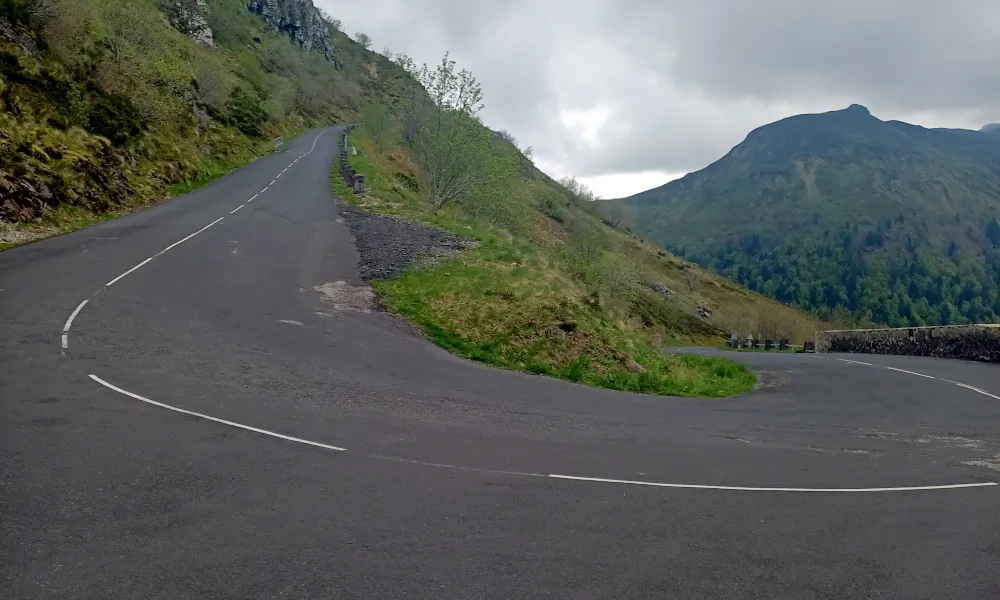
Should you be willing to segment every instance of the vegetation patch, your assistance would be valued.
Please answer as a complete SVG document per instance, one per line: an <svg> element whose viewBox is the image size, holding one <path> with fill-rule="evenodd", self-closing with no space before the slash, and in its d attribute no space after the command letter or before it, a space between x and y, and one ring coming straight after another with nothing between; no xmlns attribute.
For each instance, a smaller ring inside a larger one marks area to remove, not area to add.
<svg viewBox="0 0 1000 600"><path fill-rule="evenodd" d="M642 285L643 275L656 272L643 261L661 261L655 253L630 250L624 233L607 228L587 204L589 191L569 181L575 192L542 176L508 135L488 131L474 119L476 102L449 109L458 112L439 122L427 108L409 106L403 100L396 105L372 104L362 113L362 127L349 134L349 162L367 179L367 193L354 195L334 173L334 190L345 202L373 214L386 215L446 231L476 243L463 251L412 265L396 278L374 278L371 283L387 310L406 318L438 345L458 355L490 365L624 391L679 396L726 397L752 390L757 378L746 368L726 358L665 353L663 348L671 342L717 343L722 332L669 300L653 295ZM400 62L429 90L437 106L448 106L448 91L437 87L439 81L463 82L462 99L477 98L471 76L451 72L452 64L446 59L435 76L417 69L403 57ZM466 140L448 150L454 158L446 168L414 153L416 144L438 147L446 140ZM407 123L433 118L435 129L406 131ZM356 219L346 219L358 239L372 235ZM388 248L399 242L388 229L378 244ZM358 245L363 265L371 260L367 242Z"/></svg>

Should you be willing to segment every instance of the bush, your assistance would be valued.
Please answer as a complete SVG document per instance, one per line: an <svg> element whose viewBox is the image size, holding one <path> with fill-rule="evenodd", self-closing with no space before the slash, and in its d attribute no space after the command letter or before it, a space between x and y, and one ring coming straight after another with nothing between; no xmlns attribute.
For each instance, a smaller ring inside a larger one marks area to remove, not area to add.
<svg viewBox="0 0 1000 600"><path fill-rule="evenodd" d="M120 146L142 134L145 128L137 109L125 95L99 92L87 116L87 130L108 139L113 145Z"/></svg>
<svg viewBox="0 0 1000 600"><path fill-rule="evenodd" d="M261 126L268 120L268 113L262 106L260 97L256 94L245 91L242 87L235 87L230 94L230 99L227 105L228 115L232 123L245 134L254 137L262 137Z"/></svg>

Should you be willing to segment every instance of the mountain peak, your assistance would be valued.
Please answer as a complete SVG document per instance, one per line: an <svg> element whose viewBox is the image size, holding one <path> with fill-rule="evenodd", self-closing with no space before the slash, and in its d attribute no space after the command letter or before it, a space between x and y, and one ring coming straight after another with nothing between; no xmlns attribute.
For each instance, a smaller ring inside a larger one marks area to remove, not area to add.
<svg viewBox="0 0 1000 600"><path fill-rule="evenodd" d="M869 115L871 114L868 108L862 105L858 104L852 104L844 111L847 112L856 113L860 114Z"/></svg>

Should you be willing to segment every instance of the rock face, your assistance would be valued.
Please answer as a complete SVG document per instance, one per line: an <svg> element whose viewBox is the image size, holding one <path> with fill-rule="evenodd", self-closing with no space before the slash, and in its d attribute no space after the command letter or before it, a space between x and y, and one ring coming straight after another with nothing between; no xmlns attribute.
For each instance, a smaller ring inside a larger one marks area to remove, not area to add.
<svg viewBox="0 0 1000 600"><path fill-rule="evenodd" d="M286 33L293 41L306 50L313 50L323 53L333 64L339 64L329 36L328 26L311 0L247 0L247 9L259 15L273 28Z"/></svg>
<svg viewBox="0 0 1000 600"><path fill-rule="evenodd" d="M846 352L941 357L1000 363L1000 325L962 325L952 326L859 330L829 331L816 333L816 352Z"/></svg>
<svg viewBox="0 0 1000 600"><path fill-rule="evenodd" d="M199 44L210 47L214 45L213 33L208 24L207 16L209 11L207 0L160 0L161 6L169 18L173 26Z"/></svg>

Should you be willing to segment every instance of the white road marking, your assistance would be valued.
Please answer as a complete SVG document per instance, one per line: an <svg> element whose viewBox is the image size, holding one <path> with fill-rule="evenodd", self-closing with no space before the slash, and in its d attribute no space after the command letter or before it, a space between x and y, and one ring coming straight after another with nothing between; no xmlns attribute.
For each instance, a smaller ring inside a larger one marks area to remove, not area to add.
<svg viewBox="0 0 1000 600"><path fill-rule="evenodd" d="M90 378L100 384L116 392L151 405L166 409L183 414L189 415L237 428L268 436L298 443L341 452L347 449L284 435L270 431L221 419L154 401L110 384L95 375L91 374Z"/></svg>
<svg viewBox="0 0 1000 600"><path fill-rule="evenodd" d="M271 186L267 186L261 190L260 194L262 194L266 192L269 188Z"/></svg>
<svg viewBox="0 0 1000 600"><path fill-rule="evenodd" d="M306 326L301 322L296 320L290 320L283 319L279 320L280 323L289 324L298 326L302 327Z"/></svg>
<svg viewBox="0 0 1000 600"><path fill-rule="evenodd" d="M251 198L247 200L247 203L251 202L259 196L259 194L255 194L255 195L251 197Z"/></svg>
<svg viewBox="0 0 1000 600"><path fill-rule="evenodd" d="M909 374L925 378L932 379L936 379L936 377L920 373L898 368L892 367L885 367L886 369L895 371Z"/></svg>
<svg viewBox="0 0 1000 600"><path fill-rule="evenodd" d="M173 248L181 244L222 221L225 217L221 217L197 231L163 249L152 257L148 258L132 268L105 284L105 287L109 287L120 280L143 266L151 261L155 258L167 252Z"/></svg>
<svg viewBox="0 0 1000 600"><path fill-rule="evenodd" d="M664 483L626 480L582 477L554 474L548 474L549 478L568 480L647 486L669 488L716 490L770 492L817 492L840 493L859 493L942 490L983 487L994 487L999 484L993 482L989 482L926 486L889 487L873 488L794 488L726 486Z"/></svg>
<svg viewBox="0 0 1000 600"><path fill-rule="evenodd" d="M276 179L273 179L270 183L268 187L270 187L270 185L274 185L276 181Z"/></svg>
<svg viewBox="0 0 1000 600"><path fill-rule="evenodd" d="M105 287L109 287L133 272L137 270L154 259L150 257L123 273L118 276L105 284Z"/></svg>
<svg viewBox="0 0 1000 600"><path fill-rule="evenodd" d="M278 178L280 178L284 171L282 171L277 174L275 178L275 182Z"/></svg>
<svg viewBox="0 0 1000 600"><path fill-rule="evenodd" d="M995 399L1000 400L1000 396L995 395L988 392L979 388L966 384L949 380L949 382L953 383L961 387L974 391L978 393Z"/></svg>
<svg viewBox="0 0 1000 600"><path fill-rule="evenodd" d="M175 247L187 241L224 220L224 216L219 218L201 229L178 241L162 250L154 256L154 258L163 254Z"/></svg>
<svg viewBox="0 0 1000 600"><path fill-rule="evenodd" d="M864 362L845 359L836 359L838 360L846 363L862 365L867 366L873 366L871 365L873 364Z"/></svg>
<svg viewBox="0 0 1000 600"><path fill-rule="evenodd" d="M65 323L62 332L61 340L63 349L68 349L68 337L72 323L89 300L84 299L71 314Z"/></svg>
<svg viewBox="0 0 1000 600"><path fill-rule="evenodd" d="M244 205L240 205L230 212L230 214L234 214L238 211L243 208Z"/></svg>
<svg viewBox="0 0 1000 600"><path fill-rule="evenodd" d="M441 468L483 472L526 477L541 477L560 480L606 483L666 488L732 491L804 493L865 493L945 490L999 486L994 482L988 482L919 486L860 488L808 488L786 487L755 487L668 483L587 477L553 474L503 471L430 462L376 455L370 455L374 458ZM348 451L343 448L286 435L218 418L154 401L116 386L105 381L94 374L89 374L91 379L107 388L124 395L151 405L267 436L302 444L342 452Z"/></svg>

